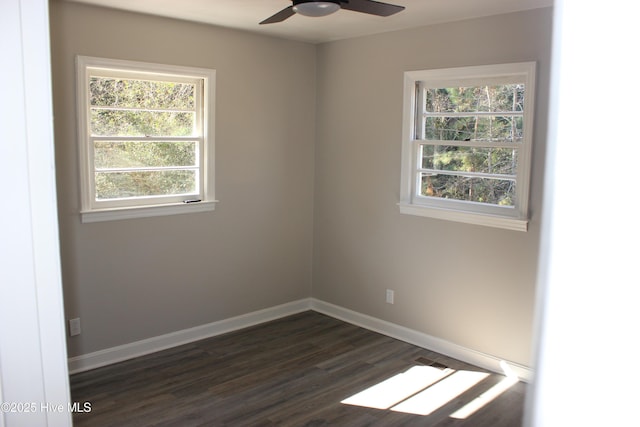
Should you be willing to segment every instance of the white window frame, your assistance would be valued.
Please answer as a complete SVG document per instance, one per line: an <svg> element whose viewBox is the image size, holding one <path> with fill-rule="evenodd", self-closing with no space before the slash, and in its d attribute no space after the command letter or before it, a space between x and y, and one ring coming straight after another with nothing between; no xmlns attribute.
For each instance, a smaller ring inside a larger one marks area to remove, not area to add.
<svg viewBox="0 0 640 427"><path fill-rule="evenodd" d="M535 72L536 62L517 63L430 70L407 71L404 75L404 98L400 203L400 213L521 231L528 231L528 206L534 119ZM518 148L518 164L516 174L516 184L515 205L507 207L474 202L423 196L419 194L420 146L424 141L416 137L416 120L419 107L415 87L419 83L431 88L477 86L496 84L525 83L523 139Z"/></svg>
<svg viewBox="0 0 640 427"><path fill-rule="evenodd" d="M81 219L83 223L178 214L210 211L214 210L216 201L214 196L215 180L214 168L215 70L210 69L81 56L76 56L77 83L78 147L80 165ZM91 76L97 74L103 76L136 77L151 80L167 78L171 81L198 81L199 94L196 108L198 135L189 139L198 141L198 179L197 192L193 194L164 197L143 197L100 201L95 199L95 180L93 138L90 134L90 122L89 80Z"/></svg>

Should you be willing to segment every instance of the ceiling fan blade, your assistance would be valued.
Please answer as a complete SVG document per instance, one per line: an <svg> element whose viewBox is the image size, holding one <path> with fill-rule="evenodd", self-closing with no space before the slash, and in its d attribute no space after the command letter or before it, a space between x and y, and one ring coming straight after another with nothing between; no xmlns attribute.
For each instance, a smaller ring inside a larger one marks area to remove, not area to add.
<svg viewBox="0 0 640 427"><path fill-rule="evenodd" d="M341 0L341 8L344 9L354 11L381 16L389 16L399 12L405 9L405 7L371 0Z"/></svg>
<svg viewBox="0 0 640 427"><path fill-rule="evenodd" d="M293 6L290 6L286 8L259 23L260 25L265 24L269 24L274 23L281 22L287 19L295 14L293 10Z"/></svg>

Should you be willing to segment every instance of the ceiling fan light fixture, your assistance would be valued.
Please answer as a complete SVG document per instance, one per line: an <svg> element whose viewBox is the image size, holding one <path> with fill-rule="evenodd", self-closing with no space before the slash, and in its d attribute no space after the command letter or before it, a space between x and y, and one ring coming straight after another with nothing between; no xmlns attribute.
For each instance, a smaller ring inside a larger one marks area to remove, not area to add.
<svg viewBox="0 0 640 427"><path fill-rule="evenodd" d="M302 2L294 5L293 10L297 13L305 16L316 17L320 17L329 15L341 9L339 3L330 1L309 1L307 2Z"/></svg>

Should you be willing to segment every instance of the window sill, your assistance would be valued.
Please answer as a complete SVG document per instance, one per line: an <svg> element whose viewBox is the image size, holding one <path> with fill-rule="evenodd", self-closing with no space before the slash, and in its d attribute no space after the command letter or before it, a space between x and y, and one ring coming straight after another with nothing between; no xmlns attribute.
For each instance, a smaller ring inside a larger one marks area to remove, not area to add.
<svg viewBox="0 0 640 427"><path fill-rule="evenodd" d="M81 223L88 223L140 218L172 215L213 211L217 201L203 201L195 203L181 203L162 205L146 206L122 208L103 209L81 212Z"/></svg>
<svg viewBox="0 0 640 427"><path fill-rule="evenodd" d="M526 232L528 228L528 219L523 219L511 218L478 213L464 212L460 211L436 208L412 204L402 203L398 203L400 213L465 223L470 224L486 226L510 230Z"/></svg>

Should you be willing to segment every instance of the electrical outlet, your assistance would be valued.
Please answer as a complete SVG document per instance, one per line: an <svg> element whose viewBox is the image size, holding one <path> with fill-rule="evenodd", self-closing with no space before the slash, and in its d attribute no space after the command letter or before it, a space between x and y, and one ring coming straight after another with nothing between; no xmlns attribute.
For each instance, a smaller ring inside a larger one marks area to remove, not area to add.
<svg viewBox="0 0 640 427"><path fill-rule="evenodd" d="M80 318L69 319L69 330L70 336L76 336L81 334L81 329Z"/></svg>
<svg viewBox="0 0 640 427"><path fill-rule="evenodd" d="M393 304L394 304L394 291L389 289L387 289L386 292L386 303Z"/></svg>

